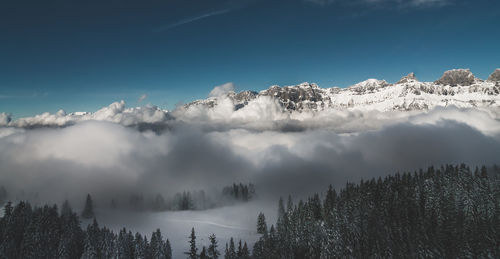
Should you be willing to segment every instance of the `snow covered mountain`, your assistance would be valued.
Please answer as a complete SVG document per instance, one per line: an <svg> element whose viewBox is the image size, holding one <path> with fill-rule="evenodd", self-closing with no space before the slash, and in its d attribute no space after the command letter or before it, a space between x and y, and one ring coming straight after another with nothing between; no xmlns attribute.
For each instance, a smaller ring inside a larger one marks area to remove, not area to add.
<svg viewBox="0 0 500 259"><path fill-rule="evenodd" d="M28 128L54 126L59 127L71 125L81 121L107 121L129 126L164 128L166 123L173 120L192 122L214 122L231 121L235 124L246 124L258 121L270 122L288 120L326 119L333 120L332 114L344 113L343 117L347 118L349 113L399 112L412 111L416 113L440 107L475 108L486 109L500 116L500 69L495 70L487 80L478 79L467 69L453 69L445 72L441 78L434 82L419 82L412 72L393 84L383 80L369 79L346 88L321 88L313 83L303 83L298 85L281 87L276 85L259 92L250 91L234 92L231 84L227 84L222 87L216 87L217 95L201 100L197 100L171 111L163 110L155 106L127 108L123 101L114 103L95 112L85 112L67 113L62 110L54 114L44 113L35 116L12 120L9 114L0 113L0 126ZM364 117L359 114L354 117Z"/></svg>
<svg viewBox="0 0 500 259"><path fill-rule="evenodd" d="M186 105L186 109L200 105L209 109L215 107L223 100L230 99L234 104L234 109L238 110L260 97L268 96L278 101L285 111L319 111L327 109L346 109L387 111L398 110L425 110L434 108L439 106L444 107L452 105L461 108L500 106L500 69L495 70L486 81L476 78L469 69L453 69L445 72L441 78L434 82L419 82L413 73L401 78L397 83L391 84L384 80L370 79L346 88L321 88L313 83L303 83L298 85L281 87L276 85L260 92L244 91L239 93L231 92L221 96L195 101Z"/></svg>

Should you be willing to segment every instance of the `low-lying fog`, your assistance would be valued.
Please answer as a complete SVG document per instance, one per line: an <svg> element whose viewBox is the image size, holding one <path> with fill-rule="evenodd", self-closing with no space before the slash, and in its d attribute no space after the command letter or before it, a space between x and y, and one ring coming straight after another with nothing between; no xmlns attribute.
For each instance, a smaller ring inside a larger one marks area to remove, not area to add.
<svg viewBox="0 0 500 259"><path fill-rule="evenodd" d="M192 227L195 228L199 250L203 245L208 247L209 243L208 238L210 234L215 233L219 244L219 250L223 253L225 245L232 236L236 241L243 240L252 245L257 240L259 236L256 232L256 221L258 213L261 211L267 215L272 215L276 214L276 204L269 204L265 202L253 202L214 209L199 211L179 211L157 212L129 212L125 213L118 211L106 209L101 209L96 211L98 222L107 226L113 230L118 231L125 226L133 232L147 233L149 239L151 233L159 228L164 236L166 236L171 241L173 252L173 258L182 258L184 253L188 248L188 239ZM275 221L273 216L268 219ZM84 222L84 224L90 223L90 220Z"/></svg>

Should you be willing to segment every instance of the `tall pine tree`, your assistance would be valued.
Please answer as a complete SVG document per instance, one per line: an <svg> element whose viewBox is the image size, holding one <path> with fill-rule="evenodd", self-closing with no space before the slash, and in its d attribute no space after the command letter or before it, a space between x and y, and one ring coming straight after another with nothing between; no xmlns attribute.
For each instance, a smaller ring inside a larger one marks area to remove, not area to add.
<svg viewBox="0 0 500 259"><path fill-rule="evenodd" d="M196 238L194 227L193 226L189 240L190 247L189 251L185 252L185 253L189 259L196 259L198 254L197 255Z"/></svg>
<svg viewBox="0 0 500 259"><path fill-rule="evenodd" d="M92 198L91 197L89 193L86 198L85 205L81 215L83 219L90 219L94 217L95 217L94 211Z"/></svg>

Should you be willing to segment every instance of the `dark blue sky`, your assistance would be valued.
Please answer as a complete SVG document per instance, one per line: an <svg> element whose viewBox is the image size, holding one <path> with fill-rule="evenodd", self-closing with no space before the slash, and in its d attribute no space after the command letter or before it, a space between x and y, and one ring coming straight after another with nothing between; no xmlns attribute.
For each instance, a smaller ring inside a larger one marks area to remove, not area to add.
<svg viewBox="0 0 500 259"><path fill-rule="evenodd" d="M148 97L142 104L149 103L172 109L177 103L205 97L214 86L233 81L239 90L261 90L273 84L283 85L300 83L305 81L318 83L321 87L346 86L372 77L393 81L410 72L415 72L420 80L433 81L445 70L453 68L470 68L478 77L485 78L500 65L500 1L474 0L255 0L158 0L136 1L114 0L85 1L67 0L26 1L22 0L1 0L0 6L0 112L10 112L16 117L61 109L68 111L93 111L114 101L126 100L129 106L137 106L139 96L146 93Z"/></svg>

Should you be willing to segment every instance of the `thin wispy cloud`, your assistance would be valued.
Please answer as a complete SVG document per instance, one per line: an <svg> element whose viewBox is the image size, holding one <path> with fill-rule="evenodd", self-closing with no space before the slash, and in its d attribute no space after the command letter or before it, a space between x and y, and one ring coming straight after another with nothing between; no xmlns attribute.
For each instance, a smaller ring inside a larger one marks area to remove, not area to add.
<svg viewBox="0 0 500 259"><path fill-rule="evenodd" d="M0 99L5 99L24 98L41 98L46 97L50 94L46 92L39 93L41 92L34 92L32 93L13 94L0 94Z"/></svg>
<svg viewBox="0 0 500 259"><path fill-rule="evenodd" d="M450 3L450 0L357 0L353 1L339 0L303 0L306 2L323 6L335 4L363 4L380 7L379 6L403 7L434 7L446 5Z"/></svg>
<svg viewBox="0 0 500 259"><path fill-rule="evenodd" d="M136 102L141 103L142 102L148 97L147 94L142 94L138 99L138 101Z"/></svg>
<svg viewBox="0 0 500 259"><path fill-rule="evenodd" d="M410 0L410 5L417 6L440 6L449 4L449 1L447 0L412 0L411 2Z"/></svg>
<svg viewBox="0 0 500 259"><path fill-rule="evenodd" d="M304 0L305 2L309 2L314 4L323 5L327 5L332 4L338 1L334 0Z"/></svg>
<svg viewBox="0 0 500 259"><path fill-rule="evenodd" d="M169 30L180 26L194 22L214 16L225 14L237 9L238 8L226 8L228 9L223 9L210 12L200 15L184 19L181 20L165 26L158 28L154 31L158 32L161 32Z"/></svg>
<svg viewBox="0 0 500 259"><path fill-rule="evenodd" d="M219 7L218 9L212 10L202 14L185 18L164 26L159 27L154 30L156 32L163 32L187 24L195 22L215 16L226 14L235 11L239 10L259 1L260 0L240 0L238 1L227 1L224 5Z"/></svg>

